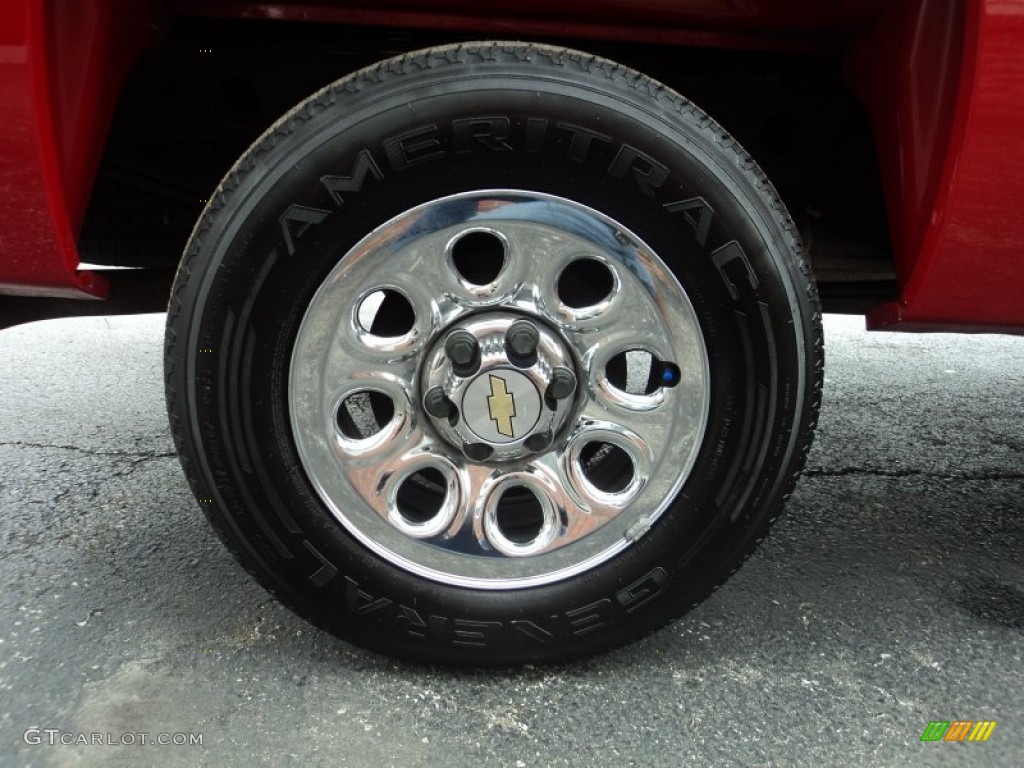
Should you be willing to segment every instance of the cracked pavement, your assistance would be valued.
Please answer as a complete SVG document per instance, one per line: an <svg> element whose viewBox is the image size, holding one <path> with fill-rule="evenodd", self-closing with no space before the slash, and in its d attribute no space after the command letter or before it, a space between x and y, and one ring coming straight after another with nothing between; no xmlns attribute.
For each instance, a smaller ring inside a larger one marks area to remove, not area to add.
<svg viewBox="0 0 1024 768"><path fill-rule="evenodd" d="M770 538L732 580L682 621L630 647L581 663L505 671L451 670L400 663L334 640L281 608L236 565L207 527L185 484L167 429L162 390L162 316L49 321L0 331L0 659L0 766L235 765L429 766L928 765L1017 765L1024 750L1024 439L1024 338L864 334L858 318L828 318L825 396L820 428L805 476ZM203 746L27 745L22 734L31 727L73 733L203 733ZM921 743L918 739L930 720L998 720L987 744Z"/></svg>

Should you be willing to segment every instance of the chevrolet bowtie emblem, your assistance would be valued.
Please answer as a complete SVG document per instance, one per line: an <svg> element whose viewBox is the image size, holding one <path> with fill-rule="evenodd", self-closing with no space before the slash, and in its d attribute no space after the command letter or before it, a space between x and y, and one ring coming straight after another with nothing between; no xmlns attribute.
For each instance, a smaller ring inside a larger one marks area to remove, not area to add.
<svg viewBox="0 0 1024 768"><path fill-rule="evenodd" d="M513 395L508 392L505 379L494 375L489 375L490 394L487 398L488 410L490 417L495 423L498 434L508 437L514 437L513 424L512 418L516 416L515 401Z"/></svg>

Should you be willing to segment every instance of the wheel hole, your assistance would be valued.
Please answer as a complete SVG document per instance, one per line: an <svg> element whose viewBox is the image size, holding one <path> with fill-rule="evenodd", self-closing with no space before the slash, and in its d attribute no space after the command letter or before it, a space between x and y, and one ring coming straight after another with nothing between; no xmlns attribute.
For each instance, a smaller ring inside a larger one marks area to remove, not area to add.
<svg viewBox="0 0 1024 768"><path fill-rule="evenodd" d="M515 544L524 545L533 542L540 534L544 524L544 512L540 501L532 491L524 487L518 486L510 488L503 493L497 504L495 518L496 525L502 536Z"/></svg>
<svg viewBox="0 0 1024 768"><path fill-rule="evenodd" d="M337 411L338 427L344 436L350 439L365 439L376 434L393 419L395 410L393 401L389 396L381 392L372 390L364 390L348 395L340 404Z"/></svg>
<svg viewBox="0 0 1024 768"><path fill-rule="evenodd" d="M442 472L436 468L428 467L417 471L403 481L396 494L396 503L399 513L406 522L415 525L423 524L433 519L442 509L446 495L446 480Z"/></svg>
<svg viewBox="0 0 1024 768"><path fill-rule="evenodd" d="M567 306L574 309L580 309L596 305L609 297L614 287L614 279L609 267L596 259L584 258L572 262L560 274L557 284L558 298Z"/></svg>
<svg viewBox="0 0 1024 768"><path fill-rule="evenodd" d="M385 338L401 337L411 330L415 322L415 313L409 300L398 291L391 289L382 289L370 293L361 301L357 314L358 323L363 330L373 335Z"/></svg>
<svg viewBox="0 0 1024 768"><path fill-rule="evenodd" d="M460 236L451 247L452 262L459 275L468 283L475 286L484 286L494 282L505 263L505 244L499 236L491 232L475 231Z"/></svg>
<svg viewBox="0 0 1024 768"><path fill-rule="evenodd" d="M649 395L655 392L663 383L660 376L660 365L656 358L647 350L628 350L612 357L606 365L605 372L610 384L617 389L628 394L641 395Z"/></svg>
<svg viewBox="0 0 1024 768"><path fill-rule="evenodd" d="M631 458L625 450L613 444L595 441L587 444L580 453L580 461L584 475L593 486L606 493L619 493L628 487L634 476L634 466Z"/></svg>

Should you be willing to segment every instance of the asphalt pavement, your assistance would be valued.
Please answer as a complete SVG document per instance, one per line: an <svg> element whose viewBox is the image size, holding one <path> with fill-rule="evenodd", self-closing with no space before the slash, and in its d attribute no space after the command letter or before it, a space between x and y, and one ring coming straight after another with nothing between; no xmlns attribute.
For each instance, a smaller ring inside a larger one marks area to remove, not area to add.
<svg viewBox="0 0 1024 768"><path fill-rule="evenodd" d="M806 473L772 536L731 581L679 623L625 649L574 664L499 671L457 670L407 664L350 646L310 626L281 607L236 564L206 526L176 460L165 419L161 365L163 316L52 320L0 331L0 765L5 766L517 766L736 766L1022 765L1024 755L1024 337L866 334L859 318L828 317L825 398L818 436ZM997 721L987 742L921 742L929 721Z"/></svg>

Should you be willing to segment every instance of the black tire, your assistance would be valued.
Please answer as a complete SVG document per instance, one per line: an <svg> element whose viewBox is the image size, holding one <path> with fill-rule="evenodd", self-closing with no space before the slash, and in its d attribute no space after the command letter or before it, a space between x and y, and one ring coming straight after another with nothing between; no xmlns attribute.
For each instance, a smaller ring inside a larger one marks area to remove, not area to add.
<svg viewBox="0 0 1024 768"><path fill-rule="evenodd" d="M172 430L187 478L209 521L242 564L271 592L306 619L348 641L397 656L439 662L502 664L573 658L619 646L663 626L698 603L735 571L764 535L793 488L811 442L819 405L823 355L818 301L795 228L772 186L749 156L714 121L673 91L625 67L582 53L534 44L484 43L417 51L352 74L308 98L268 130L226 175L192 233L172 291L166 338L166 392ZM686 482L651 528L619 553L582 573L538 586L509 589L475 589L424 578L369 551L337 520L309 480L293 439L288 400L290 359L305 310L337 260L376 227L422 203L458 193L493 188L530 190L578 202L622 223L659 254L686 292L700 322L711 385L706 427ZM337 178L331 194L320 180Z"/></svg>

